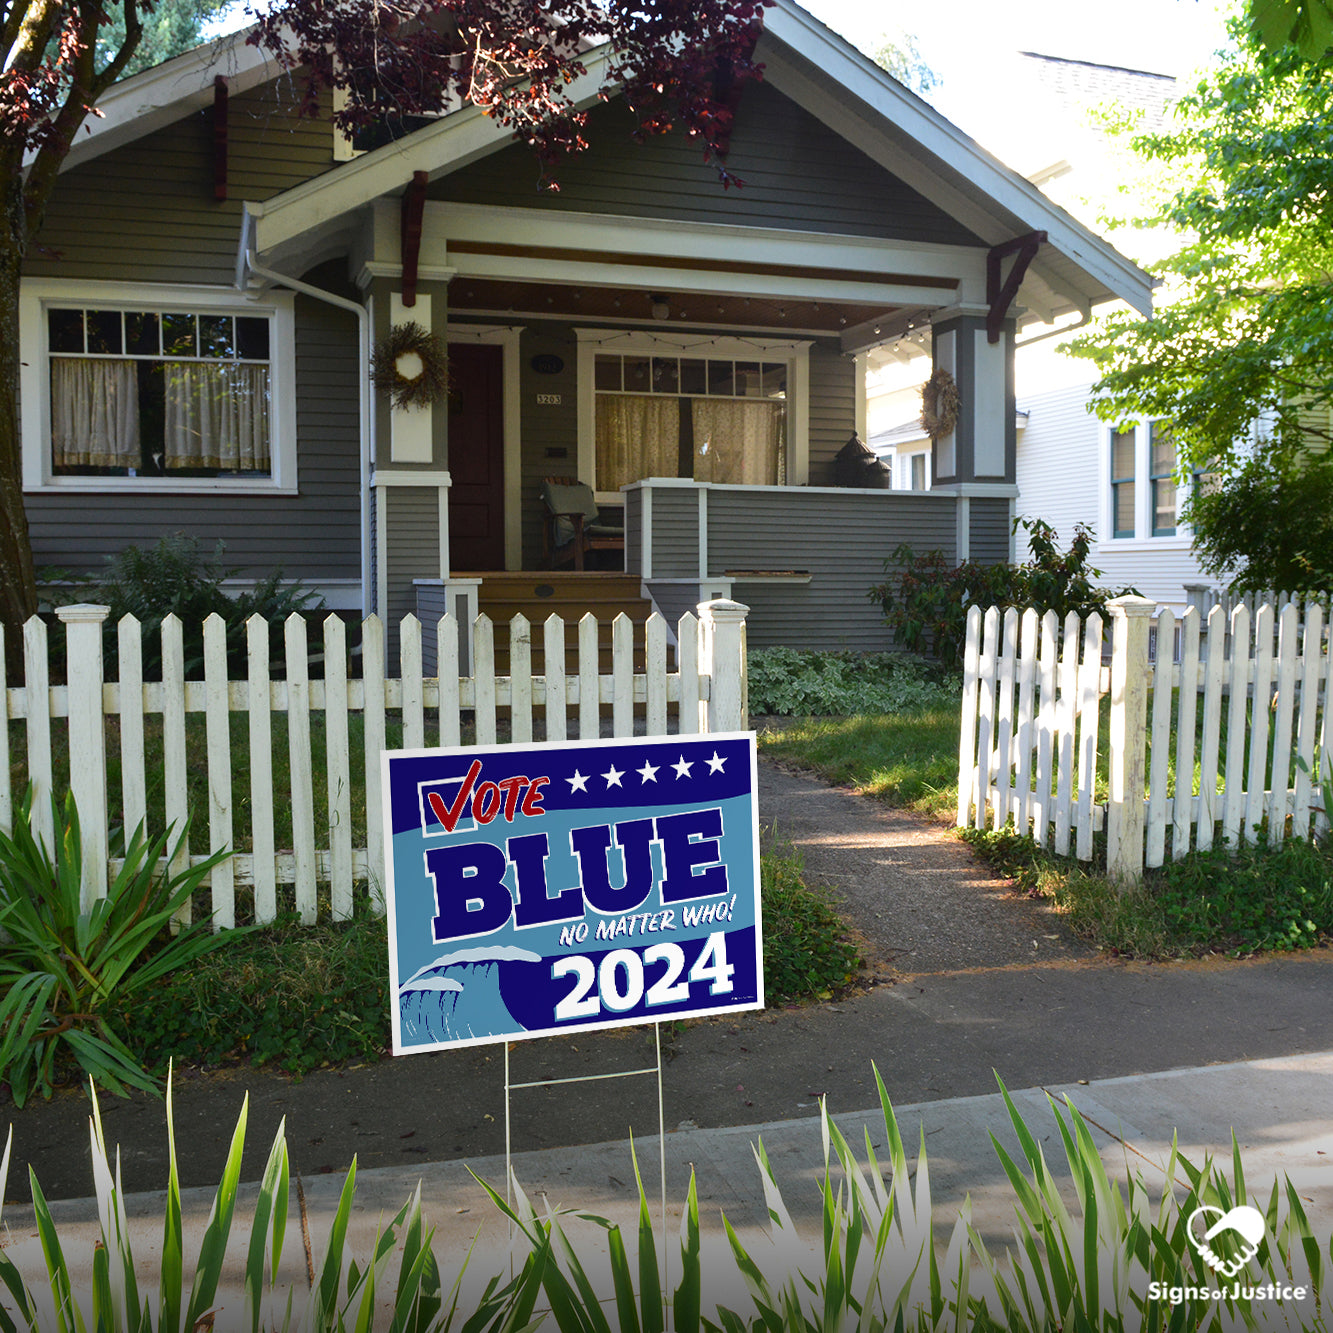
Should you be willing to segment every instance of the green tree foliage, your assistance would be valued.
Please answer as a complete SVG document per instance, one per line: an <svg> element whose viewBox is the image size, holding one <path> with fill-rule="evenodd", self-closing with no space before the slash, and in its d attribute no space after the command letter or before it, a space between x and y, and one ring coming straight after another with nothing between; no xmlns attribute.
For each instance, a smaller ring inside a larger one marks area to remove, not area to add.
<svg viewBox="0 0 1333 1333"><path fill-rule="evenodd" d="M1333 5L1327 0L1249 0L1246 11L1254 33L1265 47L1273 50L1292 43L1305 58L1317 58L1333 48Z"/></svg>
<svg viewBox="0 0 1333 1333"><path fill-rule="evenodd" d="M903 30L893 33L884 33L877 48L870 54L877 64L910 90L924 98L940 86L942 80L921 53L915 36Z"/></svg>
<svg viewBox="0 0 1333 1333"><path fill-rule="evenodd" d="M203 26L229 6L230 0L161 0L155 9L144 15L142 33L137 47L122 77L127 77L184 53L200 43ZM125 15L122 8L108 10L108 16L100 31L97 44L99 59L107 62L126 42Z"/></svg>
<svg viewBox="0 0 1333 1333"><path fill-rule="evenodd" d="M1178 185L1154 221L1180 238L1176 252L1156 268L1167 281L1151 319L1129 312L1110 316L1075 346L1102 371L1097 410L1105 420L1121 423L1149 417L1169 419L1187 468L1211 476L1187 511L1204 565L1254 586L1305 589L1333 573L1333 509L1308 514L1308 493L1329 494L1333 467L1327 456L1333 396L1333 322L1330 311L1333 235L1328 226L1328 192L1333 176L1329 145L1333 138L1333 57L1309 63L1291 46L1267 52L1239 22L1231 29L1237 44L1208 79L1179 104L1176 124L1167 132L1136 138L1138 152Z"/></svg>

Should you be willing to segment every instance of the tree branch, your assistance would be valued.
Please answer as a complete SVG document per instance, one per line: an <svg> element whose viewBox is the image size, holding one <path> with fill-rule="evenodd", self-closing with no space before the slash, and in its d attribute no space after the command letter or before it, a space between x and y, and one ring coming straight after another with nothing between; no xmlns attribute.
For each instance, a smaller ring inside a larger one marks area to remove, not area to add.
<svg viewBox="0 0 1333 1333"><path fill-rule="evenodd" d="M16 1L5 22L3 51L8 60L5 70L6 77L12 73L29 74L40 66L55 32L62 8L57 0L38 0L34 3L20 3Z"/></svg>
<svg viewBox="0 0 1333 1333"><path fill-rule="evenodd" d="M28 236L36 235L61 167L77 133L96 101L119 76L132 57L142 35L142 18L137 0L125 0L126 37L115 55L100 72L96 67L96 39L101 20L101 7L96 0L84 0L79 9L78 47L70 71L71 83L60 108L53 118L33 161L24 187L24 213Z"/></svg>

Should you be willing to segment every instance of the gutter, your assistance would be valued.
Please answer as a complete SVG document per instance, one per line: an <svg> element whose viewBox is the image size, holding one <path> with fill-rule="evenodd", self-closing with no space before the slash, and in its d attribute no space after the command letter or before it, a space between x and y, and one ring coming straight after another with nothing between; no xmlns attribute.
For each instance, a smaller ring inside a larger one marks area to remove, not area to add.
<svg viewBox="0 0 1333 1333"><path fill-rule="evenodd" d="M362 304L277 272L261 264L254 251L244 245L250 236L244 235L242 249L243 260L237 266L237 286L249 296L245 279L248 272L272 283L354 314L357 318L360 365L357 378L359 402L359 439L358 448L360 477L361 577L362 617L367 616L373 603L371 586L369 522L370 486L371 398L369 380L371 353L370 311Z"/></svg>

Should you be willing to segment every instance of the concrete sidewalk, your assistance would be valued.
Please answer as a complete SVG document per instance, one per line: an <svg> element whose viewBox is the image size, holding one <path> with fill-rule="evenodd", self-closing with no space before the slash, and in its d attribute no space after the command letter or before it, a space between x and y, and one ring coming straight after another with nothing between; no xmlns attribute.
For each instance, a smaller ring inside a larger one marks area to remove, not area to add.
<svg viewBox="0 0 1333 1333"><path fill-rule="evenodd" d="M1321 1235L1333 1227L1333 1052L1183 1069L1014 1092L1014 1099L1058 1175L1065 1176L1062 1146L1045 1096L1069 1097L1091 1123L1113 1178L1142 1174L1156 1196L1174 1134L1186 1156L1197 1163L1210 1153L1229 1162L1233 1132L1241 1148L1250 1195L1265 1195L1275 1178L1290 1177ZM823 1165L819 1119L811 1117L766 1124L669 1132L666 1137L667 1231L673 1252L691 1169L697 1178L709 1301L735 1304L743 1298L721 1227L723 1213L764 1264L767 1211L753 1147L762 1137L787 1206L808 1242L817 1244L820 1230L817 1184ZM473 1295L491 1275L508 1271L508 1224L460 1160L360 1172L350 1234L353 1254L367 1255L377 1232L421 1183L424 1214L436 1231L434 1248L447 1287L476 1243L463 1288ZM1017 1157L1017 1141L999 1093L903 1105L895 1111L913 1162L919 1133L925 1136L937 1238L947 1235L963 1197L970 1196L974 1222L988 1241L1003 1243L1011 1233L1014 1200L989 1138L992 1132ZM638 1205L628 1141L515 1154L515 1176L540 1212L547 1207L597 1214L622 1224L632 1245ZM87 1281L98 1230L95 1202L68 1199L50 1205L67 1255L82 1283ZM163 1192L132 1195L127 1204L141 1282L152 1283L160 1250ZM45 1266L30 1207L4 1209L4 1248L34 1289L44 1282ZM257 1189L244 1186L231 1239L231 1289L220 1301L218 1332L239 1326L243 1306L236 1289ZM320 1258L343 1184L342 1175L323 1175L302 1181L316 1265ZM293 1187L281 1282L301 1294L307 1287L297 1192ZM867 1130L883 1167L884 1121L878 1107L833 1116L862 1158ZM185 1191L186 1262L197 1252L214 1192L200 1188ZM605 1232L589 1223L569 1225L584 1262L605 1281ZM653 1216L659 1224L659 1141L655 1135L635 1144ZM470 1168L503 1193L503 1156L473 1160Z"/></svg>

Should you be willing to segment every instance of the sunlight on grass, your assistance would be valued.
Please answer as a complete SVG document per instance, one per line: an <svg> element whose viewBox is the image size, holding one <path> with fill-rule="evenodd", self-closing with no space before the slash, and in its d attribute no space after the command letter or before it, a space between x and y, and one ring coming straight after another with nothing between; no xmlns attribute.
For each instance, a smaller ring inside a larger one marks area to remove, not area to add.
<svg viewBox="0 0 1333 1333"><path fill-rule="evenodd" d="M845 785L932 818L949 819L956 812L959 716L955 706L887 717L869 716L758 721L758 743L762 755L814 772L830 783Z"/></svg>

